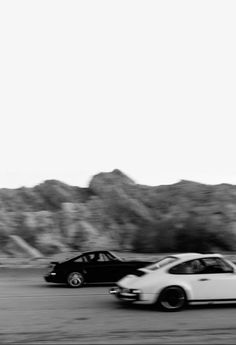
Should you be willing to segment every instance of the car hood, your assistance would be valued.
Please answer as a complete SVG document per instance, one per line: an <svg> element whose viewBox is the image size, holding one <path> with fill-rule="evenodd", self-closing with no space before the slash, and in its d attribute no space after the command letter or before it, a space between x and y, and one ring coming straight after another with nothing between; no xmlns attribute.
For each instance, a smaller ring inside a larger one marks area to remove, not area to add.
<svg viewBox="0 0 236 345"><path fill-rule="evenodd" d="M68 258L69 259L65 259L56 261L50 261L50 264L54 265L58 265L66 263L72 260Z"/></svg>

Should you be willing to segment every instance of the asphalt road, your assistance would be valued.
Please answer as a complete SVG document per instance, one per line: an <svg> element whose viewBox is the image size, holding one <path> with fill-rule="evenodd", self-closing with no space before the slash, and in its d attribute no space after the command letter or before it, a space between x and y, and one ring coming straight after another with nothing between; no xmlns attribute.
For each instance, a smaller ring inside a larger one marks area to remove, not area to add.
<svg viewBox="0 0 236 345"><path fill-rule="evenodd" d="M9 344L13 343L32 344L152 344L186 344L207 344L236 344L236 305L212 307L208 306L200 307L192 307L177 313L172 313L157 311L149 307L127 306L121 304L108 294L109 286L94 286L77 289L71 289L64 286L45 283L42 277L42 269L35 272L22 269L9 271L0 269L0 343Z"/></svg>

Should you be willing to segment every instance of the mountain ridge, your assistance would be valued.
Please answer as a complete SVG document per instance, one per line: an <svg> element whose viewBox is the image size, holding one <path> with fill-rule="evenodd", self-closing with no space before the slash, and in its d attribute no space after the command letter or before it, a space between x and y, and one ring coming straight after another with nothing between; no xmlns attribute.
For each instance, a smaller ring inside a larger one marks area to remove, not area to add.
<svg viewBox="0 0 236 345"><path fill-rule="evenodd" d="M177 251L195 250L201 246L202 250L236 250L236 186L225 183L212 185L186 180L181 180L171 185L150 186L137 183L118 169L108 172L102 172L93 176L87 187L76 187L55 179L46 180L33 187L22 187L14 189L0 188L0 251L11 256L17 255L22 256L26 255L21 247L17 249L11 242L11 236L18 236L43 255L53 254L65 250L84 250L91 249L96 245L102 247L144 252Z"/></svg>

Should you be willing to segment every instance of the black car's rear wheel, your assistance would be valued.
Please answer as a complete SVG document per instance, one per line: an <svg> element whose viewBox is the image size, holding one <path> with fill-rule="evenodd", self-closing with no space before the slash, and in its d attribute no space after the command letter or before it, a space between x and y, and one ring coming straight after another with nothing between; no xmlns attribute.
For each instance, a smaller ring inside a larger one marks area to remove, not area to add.
<svg viewBox="0 0 236 345"><path fill-rule="evenodd" d="M84 279L83 275L79 272L70 272L67 277L67 284L71 287L76 288L81 287L84 283Z"/></svg>
<svg viewBox="0 0 236 345"><path fill-rule="evenodd" d="M162 309L168 311L178 311L182 309L186 306L187 302L186 294L184 290L180 287L176 286L170 286L172 287L168 287L162 291L160 295L158 300L158 304L161 308Z"/></svg>

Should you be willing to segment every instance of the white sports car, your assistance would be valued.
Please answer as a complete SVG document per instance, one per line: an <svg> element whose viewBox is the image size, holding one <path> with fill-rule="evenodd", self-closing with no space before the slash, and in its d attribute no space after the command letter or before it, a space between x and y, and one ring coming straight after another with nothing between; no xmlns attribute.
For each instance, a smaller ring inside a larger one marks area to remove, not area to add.
<svg viewBox="0 0 236 345"><path fill-rule="evenodd" d="M121 300L135 303L146 304L155 304L168 311L176 311L181 309L188 304L199 303L205 303L236 302L236 265L219 254L210 254L186 253L167 256L156 262L144 268L138 269L134 274L128 275L121 279L114 287L110 289L110 293L113 294Z"/></svg>

